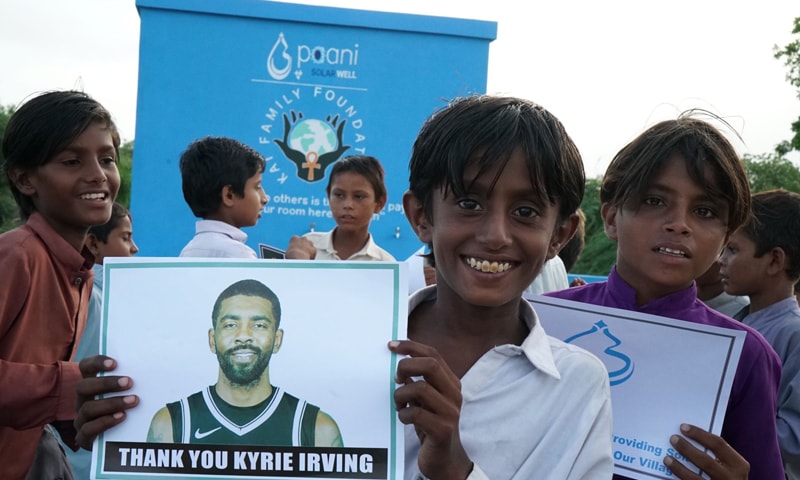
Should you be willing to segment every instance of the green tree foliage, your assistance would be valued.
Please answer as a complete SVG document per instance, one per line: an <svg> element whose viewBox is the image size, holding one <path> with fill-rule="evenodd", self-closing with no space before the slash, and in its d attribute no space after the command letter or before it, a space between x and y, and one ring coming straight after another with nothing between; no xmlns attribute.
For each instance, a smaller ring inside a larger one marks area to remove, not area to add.
<svg viewBox="0 0 800 480"><path fill-rule="evenodd" d="M605 234L603 223L600 212L600 178L587 179L584 198L582 202L581 207L586 217L585 238L585 247L579 259L572 272L587 275L608 275L616 259L616 243L609 239Z"/></svg>
<svg viewBox="0 0 800 480"><path fill-rule="evenodd" d="M794 21L792 33L794 34L794 40L789 43L782 48L776 46L774 50L774 55L776 59L782 60L788 71L786 75L787 81L792 85L797 88L797 95L800 99L800 17L796 17ZM776 147L777 154L784 154L792 150L796 150L800 151L800 117L798 120L792 123L792 131L794 134L791 140L783 142Z"/></svg>
<svg viewBox="0 0 800 480"><path fill-rule="evenodd" d="M17 205L14 200L4 173L0 179L0 234L15 227L20 224ZM117 199L117 201L129 208L130 201L132 161L134 141L130 141L123 143L120 147L120 157L118 166L121 178L121 184ZM0 140L4 135L6 126L10 117L14 111L14 106L4 106L0 105ZM4 164L4 158L0 150L0 164Z"/></svg>
<svg viewBox="0 0 800 480"><path fill-rule="evenodd" d="M800 170L790 161L786 158L776 153L767 153L758 155L745 155L743 160L748 174L748 178L752 192L755 193L777 188L781 188L795 192L800 194Z"/></svg>
<svg viewBox="0 0 800 480"><path fill-rule="evenodd" d="M15 227L19 224L18 210L9 186L5 178L4 171L0 177L0 233ZM2 139L9 119L14 110L14 106L4 106L0 105L0 139ZM0 153L0 164L4 164L5 160L1 150Z"/></svg>
<svg viewBox="0 0 800 480"><path fill-rule="evenodd" d="M118 202L129 208L130 206L130 199L132 171L132 161L134 141L124 142L120 147L120 156L118 164L121 179L121 183L117 198L117 202Z"/></svg>

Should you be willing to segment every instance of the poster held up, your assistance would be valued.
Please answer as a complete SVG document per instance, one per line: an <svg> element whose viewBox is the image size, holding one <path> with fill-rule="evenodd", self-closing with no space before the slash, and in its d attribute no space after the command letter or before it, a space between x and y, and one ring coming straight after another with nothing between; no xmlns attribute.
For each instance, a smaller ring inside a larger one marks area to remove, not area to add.
<svg viewBox="0 0 800 480"><path fill-rule="evenodd" d="M387 341L405 338L407 315L407 284L405 264L390 262L341 262L274 260L226 260L133 258L107 260L100 353L116 359L119 367L112 374L131 376L135 387L126 393L138 395L141 403L127 413L126 421L97 437L93 451L92 477L100 479L189 478L271 478L401 479L403 474L403 429L392 403L397 356L388 350Z"/></svg>

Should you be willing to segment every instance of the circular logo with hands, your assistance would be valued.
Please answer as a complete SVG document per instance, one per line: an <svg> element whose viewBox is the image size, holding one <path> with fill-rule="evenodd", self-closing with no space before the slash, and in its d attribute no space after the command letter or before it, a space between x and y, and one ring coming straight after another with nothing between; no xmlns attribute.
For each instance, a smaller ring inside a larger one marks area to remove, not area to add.
<svg viewBox="0 0 800 480"><path fill-rule="evenodd" d="M338 115L325 117L325 121L314 118L304 119L302 112L291 111L283 114L283 138L273 140L279 146L286 158L295 163L298 178L310 182L317 182L324 179L326 168L340 158L351 146L343 144L343 136L346 123L345 118L340 120Z"/></svg>

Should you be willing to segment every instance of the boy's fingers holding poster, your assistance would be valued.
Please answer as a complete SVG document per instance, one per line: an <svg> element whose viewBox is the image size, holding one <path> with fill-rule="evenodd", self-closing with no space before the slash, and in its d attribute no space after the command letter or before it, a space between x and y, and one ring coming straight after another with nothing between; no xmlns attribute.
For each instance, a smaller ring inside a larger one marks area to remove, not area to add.
<svg viewBox="0 0 800 480"><path fill-rule="evenodd" d="M724 440L720 437L697 427L685 424L681 428L681 433L709 450L708 454L697 448L684 438L675 434L670 438L670 442L678 453L698 467L713 480L747 480L750 468L749 463L740 455ZM677 477L683 480L691 480L705 478L692 472L673 456L665 457L665 463Z"/></svg>
<svg viewBox="0 0 800 480"><path fill-rule="evenodd" d="M396 384L410 384L409 380L414 382L419 376L436 390L446 397L457 398L459 407L461 399L461 384L458 378L447 365L435 348L416 342L408 340L402 341L393 341L389 343L389 349L395 353L409 356L398 362L396 377Z"/></svg>
<svg viewBox="0 0 800 480"><path fill-rule="evenodd" d="M87 450L91 450L93 442L97 436L116 425L122 422L126 416L124 409L118 407L126 401L133 403L127 407L133 406L138 403L138 398L132 397L116 397L109 399L87 402L79 412L74 423L75 429L77 430L76 441L79 446Z"/></svg>
<svg viewBox="0 0 800 480"><path fill-rule="evenodd" d="M398 362L396 377L396 382L401 385L396 389L394 397L400 420L406 424L413 424L430 435L445 437L449 435L452 429L457 429L461 403L460 381L445 363L437 351L432 347L411 341L395 341L389 343L389 348L395 353L409 355Z"/></svg>
<svg viewBox="0 0 800 480"><path fill-rule="evenodd" d="M410 381L396 389L394 397L400 420L405 424L413 424L421 427L430 434L439 437L445 437L450 434L452 429L457 427L458 423L460 406L460 396L456 399L446 397L429 383L423 380L418 381Z"/></svg>
<svg viewBox="0 0 800 480"><path fill-rule="evenodd" d="M418 460L420 471L430 478L465 478L472 468L472 462L467 456L460 441L458 429L462 399L459 380L434 348L412 341L394 341L389 343L389 347L393 352L410 356L398 362L396 382L401 385L395 391L394 398L399 418L403 424L413 424L421 445Z"/></svg>
<svg viewBox="0 0 800 480"><path fill-rule="evenodd" d="M127 396L117 396L94 400L88 400L82 403L75 418L74 425L77 432L76 438L78 445L87 450L91 450L94 439L100 434L123 421L126 416L126 410L139 404L138 396L129 395ZM114 380L119 377L106 377L95 379L99 381L106 380Z"/></svg>
<svg viewBox="0 0 800 480"><path fill-rule="evenodd" d="M129 377L121 376L110 376L96 377L99 372L112 371L116 366L116 362L111 358L98 355L83 359L80 364L80 368L83 378L76 385L77 400L76 404L77 414L74 423L77 433L76 438L78 445L87 450L91 450L93 441L99 434L123 421L125 417L125 410L136 406L139 402L138 397L132 395L111 397L99 399L96 396L118 392L125 391L131 388L133 383Z"/></svg>
<svg viewBox="0 0 800 480"><path fill-rule="evenodd" d="M111 393L123 391L130 389L133 382L129 377L123 376L106 376L98 377L98 373L113 371L116 367L116 361L112 358L100 355L86 357L80 362L79 367L83 378L77 382L76 387L77 397L76 409L81 410L84 403L95 399L96 396Z"/></svg>
<svg viewBox="0 0 800 480"><path fill-rule="evenodd" d="M109 357L102 355L94 355L82 359L79 364L79 368L83 378L92 377L96 377L100 372L111 371L116 367L116 361Z"/></svg>

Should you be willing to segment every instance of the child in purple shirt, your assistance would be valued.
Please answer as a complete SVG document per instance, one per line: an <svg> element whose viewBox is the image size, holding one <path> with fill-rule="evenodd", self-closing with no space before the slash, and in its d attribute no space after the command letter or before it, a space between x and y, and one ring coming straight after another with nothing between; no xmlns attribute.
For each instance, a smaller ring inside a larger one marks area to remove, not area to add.
<svg viewBox="0 0 800 480"><path fill-rule="evenodd" d="M693 426L682 426L682 433L701 442L716 455L716 459L691 446L680 436L671 437L671 442L712 479L747 478L748 464L751 479L780 480L785 479L776 433L776 399L781 368L779 359L768 343L753 329L711 309L697 299L694 279L706 271L717 258L731 233L745 221L750 209L750 193L746 173L733 147L713 125L696 118L682 116L678 119L658 123L640 135L618 153L606 171L601 188L601 213L607 235L617 243L617 262L607 281L552 293L554 297L668 317L709 325L746 331L747 335L736 372L720 438ZM665 463L678 478L697 478L677 458L666 456Z"/></svg>

